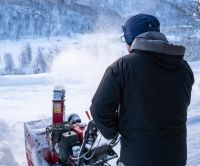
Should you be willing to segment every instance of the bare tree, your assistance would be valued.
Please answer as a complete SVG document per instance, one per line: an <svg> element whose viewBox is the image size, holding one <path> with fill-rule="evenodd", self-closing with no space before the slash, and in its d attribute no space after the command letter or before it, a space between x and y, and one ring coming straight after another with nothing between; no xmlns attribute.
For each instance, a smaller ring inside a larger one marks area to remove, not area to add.
<svg viewBox="0 0 200 166"><path fill-rule="evenodd" d="M25 47L27 54L27 58L30 64L32 60L32 51L31 47L29 43L27 43L26 45L26 49Z"/></svg>
<svg viewBox="0 0 200 166"><path fill-rule="evenodd" d="M197 10L199 17L200 15L200 0L198 0L197 4L198 2L197 6Z"/></svg>
<svg viewBox="0 0 200 166"><path fill-rule="evenodd" d="M29 64L30 66L30 64L32 60L32 50L29 43L27 43L25 47L22 51L20 59L21 64L23 67L27 67Z"/></svg>
<svg viewBox="0 0 200 166"><path fill-rule="evenodd" d="M47 64L45 56L43 50L43 48L39 47L37 51L37 55L35 61L34 67L34 71L35 73L39 73L46 72L47 68Z"/></svg>
<svg viewBox="0 0 200 166"><path fill-rule="evenodd" d="M4 56L5 68L4 69L6 73L11 74L13 72L14 66L14 61L12 56L13 55L9 53L5 53Z"/></svg>
<svg viewBox="0 0 200 166"><path fill-rule="evenodd" d="M57 1L58 5L63 5L64 4L64 0L59 0Z"/></svg>

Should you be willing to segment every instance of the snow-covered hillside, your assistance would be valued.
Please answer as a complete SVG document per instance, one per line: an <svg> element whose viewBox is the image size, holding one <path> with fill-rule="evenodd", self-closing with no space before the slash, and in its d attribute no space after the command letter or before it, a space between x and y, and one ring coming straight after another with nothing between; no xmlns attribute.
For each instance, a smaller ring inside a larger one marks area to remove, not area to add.
<svg viewBox="0 0 200 166"><path fill-rule="evenodd" d="M152 1L146 0L135 1L131 0L108 0L110 1L104 0L100 1L96 0L48 0L44 1L34 0L16 0L18 1L10 0L0 0L0 39L15 39L31 37L45 37L62 35L67 36L73 35L75 33L82 33L98 31L108 32L119 31L120 27L129 16L132 15L143 12L155 15L161 20L161 24L165 27L165 31L171 27L175 27L179 29L184 26L191 26L193 30L200 28L198 8L198 4L196 0L174 0L176 1L168 0L156 0Z"/></svg>
<svg viewBox="0 0 200 166"><path fill-rule="evenodd" d="M0 21L1 25L0 30L0 39L15 39L31 37L44 37L63 35L69 36L73 33L77 33L86 32L90 31L96 15L95 11L89 10L85 7L69 5L65 6L59 6L59 7L54 4L48 3L48 1L44 4L24 0L19 3L11 3L7 2L1 3L0 1Z"/></svg>

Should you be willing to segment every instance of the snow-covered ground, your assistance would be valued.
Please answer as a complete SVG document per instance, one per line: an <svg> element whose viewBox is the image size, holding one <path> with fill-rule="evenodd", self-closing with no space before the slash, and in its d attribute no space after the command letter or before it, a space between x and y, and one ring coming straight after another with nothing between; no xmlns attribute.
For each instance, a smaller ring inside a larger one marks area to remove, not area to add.
<svg viewBox="0 0 200 166"><path fill-rule="evenodd" d="M96 89L106 67L121 56L126 55L126 49L116 36L116 35L105 36L101 35L85 35L78 38L74 39L65 46L63 52L58 55L53 64L51 73L31 75L13 76L0 76L0 166L27 166L25 154L24 139L23 122L51 117L52 113L52 91L55 85L64 85L66 88L66 114L77 112L85 122L87 119L85 113L85 111L89 109L92 97ZM191 104L188 111L188 166L200 166L200 115L200 62L190 63L195 75L195 83L193 89Z"/></svg>

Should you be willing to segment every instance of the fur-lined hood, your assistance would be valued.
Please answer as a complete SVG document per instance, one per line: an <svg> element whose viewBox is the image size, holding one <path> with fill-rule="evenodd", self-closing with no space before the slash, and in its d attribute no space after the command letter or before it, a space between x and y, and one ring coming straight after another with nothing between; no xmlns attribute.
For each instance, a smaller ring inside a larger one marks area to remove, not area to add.
<svg viewBox="0 0 200 166"><path fill-rule="evenodd" d="M147 32L142 34L137 37L136 38L132 44L131 48L133 52L136 50L148 52L149 55L151 55L153 62L163 68L169 69L173 69L182 64L183 62L183 58L186 50L184 46L176 45L169 43L167 39L163 33L157 32Z"/></svg>
<svg viewBox="0 0 200 166"><path fill-rule="evenodd" d="M134 49L139 50L147 51L164 54L171 55L184 55L185 51L185 47L184 46L176 45L169 43L164 34L159 32L154 32L150 31L152 32L147 32L142 34L137 37L136 38L133 43L131 47L134 51Z"/></svg>

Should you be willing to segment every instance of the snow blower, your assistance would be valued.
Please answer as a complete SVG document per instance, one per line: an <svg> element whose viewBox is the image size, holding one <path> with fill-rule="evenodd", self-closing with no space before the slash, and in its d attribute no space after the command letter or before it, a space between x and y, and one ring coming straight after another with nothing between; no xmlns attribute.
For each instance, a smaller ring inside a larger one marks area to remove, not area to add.
<svg viewBox="0 0 200 166"><path fill-rule="evenodd" d="M118 157L116 153L112 148L117 144L119 140L117 137L109 142L102 138L101 134L91 119L88 124L82 123L80 117L76 114L72 114L68 116L65 116L65 108L64 104L65 100L65 91L63 87L55 87L53 94L53 114L52 119L47 119L35 121L28 122L24 123L25 139L26 154L28 163L29 166L109 166L108 161ZM86 114L90 120L90 115L87 111Z"/></svg>

